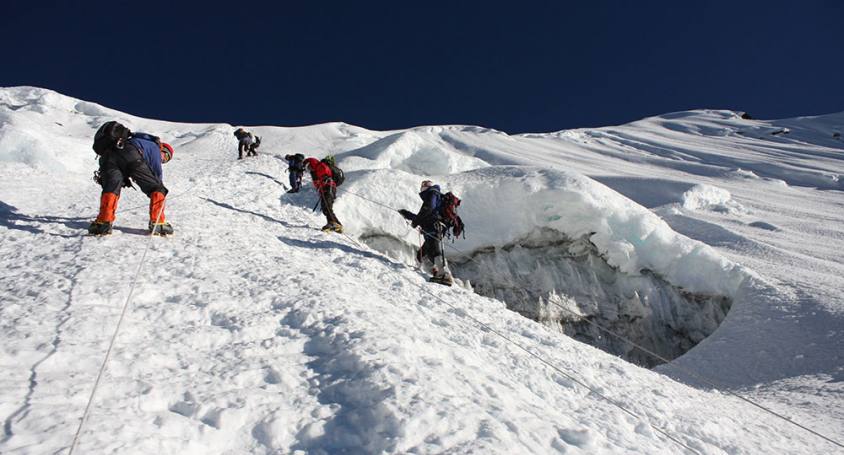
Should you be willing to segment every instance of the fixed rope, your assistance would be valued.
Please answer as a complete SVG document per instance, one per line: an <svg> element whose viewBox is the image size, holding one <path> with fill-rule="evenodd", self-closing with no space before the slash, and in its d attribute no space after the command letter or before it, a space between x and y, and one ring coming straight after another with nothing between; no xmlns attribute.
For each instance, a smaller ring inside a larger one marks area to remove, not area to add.
<svg viewBox="0 0 844 455"><path fill-rule="evenodd" d="M748 398L730 390L723 385L715 382L697 373L679 365L672 365L672 368L682 372L711 386L718 390L741 400L761 410L787 422L824 440L843 449L843 444L827 436ZM607 328L588 318L582 318L582 315L550 299L549 300L554 306L575 316L607 334L631 345L665 363L670 363L670 360L635 342ZM344 189L345 192L377 205L397 212L398 209ZM449 243L450 248L469 260L481 267L480 262ZM423 235L434 238L431 234L421 231ZM436 239L445 244L441 239Z"/></svg>
<svg viewBox="0 0 844 455"><path fill-rule="evenodd" d="M104 358L96 378L90 395L78 427L69 450L68 455L72 455L77 447L84 427L87 421L99 386L111 356L113 349L132 299L136 285L150 248L159 226L164 210L165 203L162 200L161 207L158 212L150 237L144 250L135 273L130 284L130 288Z"/></svg>
<svg viewBox="0 0 844 455"><path fill-rule="evenodd" d="M672 435L665 429L650 422L643 417L591 386L529 349L488 324L467 313L463 312L480 330L491 332L543 364L582 387L623 412L647 425L655 431L678 445L694 454L700 455L700 452L691 447L678 438ZM404 281L418 288L435 299L456 311L460 309L436 295L424 286L414 282L408 278L400 275L395 271L390 270ZM359 242L344 232L342 235L360 248L365 249Z"/></svg>
<svg viewBox="0 0 844 455"><path fill-rule="evenodd" d="M69 450L68 455L72 455L77 447L85 425L87 422L99 386L106 369L123 322L130 306L134 291L148 252L152 244L153 239L156 235L160 225L166 202L162 200L161 207L159 210L148 242L143 252L139 263L130 285L128 294L123 306L122 310L104 358L96 378L90 395L78 427ZM185 195L191 194L190 191L199 185L199 180L187 189L178 194L167 199L171 201ZM218 170L227 162L222 160L215 169L212 175L216 175ZM123 213L135 211L145 206L139 206L127 209Z"/></svg>
<svg viewBox="0 0 844 455"><path fill-rule="evenodd" d="M491 332L543 364L589 391L620 410L647 425L660 434L682 447L695 454L701 453L670 434L664 429L652 423L615 400L602 393L564 370L493 327L462 310L461 314L473 321L480 330ZM460 310L456 306L438 296L425 286L415 282L391 270L396 275L401 279L414 286L456 311ZM347 234L343 233L346 238L361 248L366 248Z"/></svg>

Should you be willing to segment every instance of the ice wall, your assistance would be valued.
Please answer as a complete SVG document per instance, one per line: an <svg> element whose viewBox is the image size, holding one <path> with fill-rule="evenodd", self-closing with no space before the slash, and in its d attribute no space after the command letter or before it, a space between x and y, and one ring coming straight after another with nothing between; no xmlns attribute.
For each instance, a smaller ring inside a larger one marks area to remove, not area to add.
<svg viewBox="0 0 844 455"><path fill-rule="evenodd" d="M653 272L647 271L637 275L628 275L611 266L602 258L594 245L585 237L573 240L553 231L545 230L514 244L479 250L468 256L451 258L452 270L458 278L470 282L477 293L504 301L509 308L529 318L542 322L575 338L643 366L652 367L663 362L625 341L608 335L594 324L599 325L670 360L680 356L712 333L726 316L732 302L728 297L690 293L672 285Z"/></svg>

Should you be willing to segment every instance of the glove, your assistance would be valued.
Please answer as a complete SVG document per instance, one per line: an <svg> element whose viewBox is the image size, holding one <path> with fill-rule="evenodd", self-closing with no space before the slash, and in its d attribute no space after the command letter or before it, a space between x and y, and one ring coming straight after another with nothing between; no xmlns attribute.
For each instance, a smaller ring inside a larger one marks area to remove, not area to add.
<svg viewBox="0 0 844 455"><path fill-rule="evenodd" d="M102 179L101 175L99 171L94 171L93 181L99 185L103 186L102 185Z"/></svg>
<svg viewBox="0 0 844 455"><path fill-rule="evenodd" d="M401 209L397 211L405 218L409 220L413 220L415 218L415 214L414 214L408 210L404 209Z"/></svg>

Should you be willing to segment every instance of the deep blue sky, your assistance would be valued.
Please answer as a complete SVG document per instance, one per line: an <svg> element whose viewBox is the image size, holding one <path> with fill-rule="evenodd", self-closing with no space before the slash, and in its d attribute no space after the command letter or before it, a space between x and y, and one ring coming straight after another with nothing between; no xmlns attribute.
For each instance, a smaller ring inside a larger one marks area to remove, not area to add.
<svg viewBox="0 0 844 455"><path fill-rule="evenodd" d="M514 133L617 124L660 113L695 108L726 108L746 111L758 118L776 118L844 111L844 1L582 1L436 2L432 1L338 2L298 1L294 2L80 1L10 1L3 5L0 86L38 85L140 116L176 121L288 126L343 121L372 129L394 129L426 124L476 124Z"/></svg>

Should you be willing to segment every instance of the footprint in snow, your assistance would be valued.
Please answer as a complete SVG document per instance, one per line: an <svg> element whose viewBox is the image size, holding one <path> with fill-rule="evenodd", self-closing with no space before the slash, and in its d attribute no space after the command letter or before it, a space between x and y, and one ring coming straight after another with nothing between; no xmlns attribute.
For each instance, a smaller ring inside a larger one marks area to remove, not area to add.
<svg viewBox="0 0 844 455"><path fill-rule="evenodd" d="M213 313L211 316L211 323L212 325L224 328L232 332L240 330L242 327L241 321L235 316L231 316L221 313Z"/></svg>
<svg viewBox="0 0 844 455"><path fill-rule="evenodd" d="M266 373L264 377L264 382L268 384L279 384L282 380L281 376L279 372L273 368L267 368Z"/></svg>
<svg viewBox="0 0 844 455"><path fill-rule="evenodd" d="M766 222L761 221L757 221L755 222L749 223L749 226L755 227L761 229L771 231L779 231L780 229L776 226Z"/></svg>

